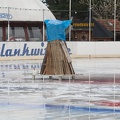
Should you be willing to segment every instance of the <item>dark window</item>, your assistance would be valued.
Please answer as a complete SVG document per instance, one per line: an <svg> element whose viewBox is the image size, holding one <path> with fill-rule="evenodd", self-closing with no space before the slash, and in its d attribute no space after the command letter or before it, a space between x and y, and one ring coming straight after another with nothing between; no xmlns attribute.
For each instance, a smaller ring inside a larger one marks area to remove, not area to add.
<svg viewBox="0 0 120 120"><path fill-rule="evenodd" d="M25 33L23 27L10 27L9 35L10 39L9 41L25 41ZM8 42L8 28L6 26L6 36Z"/></svg>
<svg viewBox="0 0 120 120"><path fill-rule="evenodd" d="M0 27L0 41L2 41L2 36L3 38L2 33L2 27Z"/></svg>
<svg viewBox="0 0 120 120"><path fill-rule="evenodd" d="M28 27L28 32L29 40L32 41L42 41L42 35L40 31L39 27Z"/></svg>

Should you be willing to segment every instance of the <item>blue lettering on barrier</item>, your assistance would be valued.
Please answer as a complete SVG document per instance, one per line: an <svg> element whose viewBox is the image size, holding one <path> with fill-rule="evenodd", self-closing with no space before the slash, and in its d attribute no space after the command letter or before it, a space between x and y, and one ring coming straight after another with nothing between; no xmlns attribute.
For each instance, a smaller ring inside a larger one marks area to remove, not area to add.
<svg viewBox="0 0 120 120"><path fill-rule="evenodd" d="M44 44L42 41L41 46L43 48L37 48L33 49L35 48L31 49L30 49L28 45L26 44L28 43L23 44L23 49L15 49L11 48L7 49L5 44L2 44L0 51L0 55L1 57L16 56L34 56L45 55L46 48L44 48ZM69 47L68 50L69 54L73 54L71 52L71 50Z"/></svg>
<svg viewBox="0 0 120 120"><path fill-rule="evenodd" d="M10 14L6 13L0 13L0 18L5 18L9 19L7 18L11 19L14 17Z"/></svg>
<svg viewBox="0 0 120 120"><path fill-rule="evenodd" d="M13 56L12 53L12 49L7 49L5 53L6 55L7 56Z"/></svg>
<svg viewBox="0 0 120 120"><path fill-rule="evenodd" d="M69 48L67 48L69 54L73 54L71 52L71 49Z"/></svg>
<svg viewBox="0 0 120 120"><path fill-rule="evenodd" d="M32 49L31 52L31 56L35 55L39 55L40 51L40 49L36 50L38 49Z"/></svg>
<svg viewBox="0 0 120 120"><path fill-rule="evenodd" d="M20 49L15 49L14 52L14 56L20 56Z"/></svg>
<svg viewBox="0 0 120 120"><path fill-rule="evenodd" d="M27 44L24 44L23 51L21 55L21 56L25 56L23 55L29 56L29 47L27 47Z"/></svg>
<svg viewBox="0 0 120 120"><path fill-rule="evenodd" d="M6 56L4 55L3 54L5 46L5 44L3 44L2 47L1 51L0 56Z"/></svg>

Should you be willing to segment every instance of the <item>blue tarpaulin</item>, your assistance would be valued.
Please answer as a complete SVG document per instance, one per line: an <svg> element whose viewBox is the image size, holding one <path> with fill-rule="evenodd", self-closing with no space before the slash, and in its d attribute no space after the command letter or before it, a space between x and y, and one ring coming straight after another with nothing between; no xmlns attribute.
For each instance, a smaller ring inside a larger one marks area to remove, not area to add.
<svg viewBox="0 0 120 120"><path fill-rule="evenodd" d="M57 20L47 20L43 21L45 22L47 28L46 29L47 39L48 41L59 40L65 41L66 39L66 35L65 31L67 27L71 24L72 21L70 20L63 20L65 21Z"/></svg>

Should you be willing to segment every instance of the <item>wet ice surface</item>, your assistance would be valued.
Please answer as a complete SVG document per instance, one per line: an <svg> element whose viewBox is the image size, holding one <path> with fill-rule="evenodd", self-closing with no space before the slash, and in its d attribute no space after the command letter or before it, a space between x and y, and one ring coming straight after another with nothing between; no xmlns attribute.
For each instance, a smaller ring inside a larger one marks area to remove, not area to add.
<svg viewBox="0 0 120 120"><path fill-rule="evenodd" d="M120 120L120 86L119 82L120 64L120 59L73 59L73 66L75 70L76 74L81 74L80 81L83 81L82 78L86 77L89 81L81 82L77 82L72 80L64 82L65 81L42 79L40 75L36 76L35 82L30 74L32 73L33 67L39 72L41 65L41 61L5 61L0 63L0 120ZM92 81L91 77L95 77L96 76L100 77L105 76L113 80L109 83L96 82ZM117 82L115 81L117 77Z"/></svg>

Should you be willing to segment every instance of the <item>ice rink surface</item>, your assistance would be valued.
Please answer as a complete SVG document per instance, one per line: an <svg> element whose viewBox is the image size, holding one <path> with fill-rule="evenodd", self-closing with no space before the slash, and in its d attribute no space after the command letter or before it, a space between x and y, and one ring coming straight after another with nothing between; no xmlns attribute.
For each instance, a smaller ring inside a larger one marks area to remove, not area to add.
<svg viewBox="0 0 120 120"><path fill-rule="evenodd" d="M33 67L39 73L42 61L41 60L13 61L1 61L0 64L0 120L120 120L120 58L108 58L104 59L102 58L90 59L86 59L80 58L82 59L73 59L72 62L76 75L75 80L70 78L70 79L66 78L62 80L60 80L55 77L52 79L48 79L48 76L41 76L40 74L35 75L35 80L33 80L32 71L33 73Z"/></svg>

